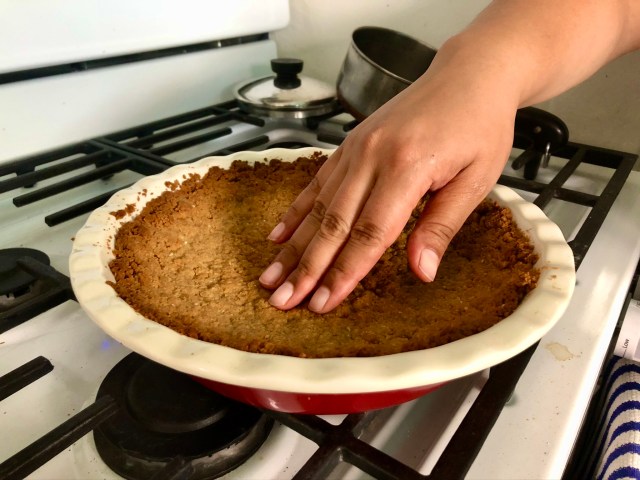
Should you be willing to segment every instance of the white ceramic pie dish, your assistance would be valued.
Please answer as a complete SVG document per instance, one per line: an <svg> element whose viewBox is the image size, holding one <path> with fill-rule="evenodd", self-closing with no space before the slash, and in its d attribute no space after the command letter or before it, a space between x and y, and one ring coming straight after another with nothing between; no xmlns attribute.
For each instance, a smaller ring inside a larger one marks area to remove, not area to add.
<svg viewBox="0 0 640 480"><path fill-rule="evenodd" d="M483 332L434 348L377 357L312 359L245 352L187 337L140 315L121 299L107 282L115 280L108 265L112 258L112 239L120 226L135 216L149 200L166 191L166 182L181 181L192 173L204 175L211 166L227 167L236 159L252 162L275 158L288 162L317 151L331 154L331 150L306 148L301 149L274 149L258 152L240 152L224 157L209 157L192 164L175 166L159 174L144 178L131 187L118 192L103 206L94 211L76 235L69 263L71 283L78 301L89 317L109 335L130 349L158 363L193 376L209 387L231 397L266 408L295 412L316 413L344 413L382 407L402 402L423 394L448 381L480 371L509 359L535 343L560 319L569 302L575 285L575 272L573 255L560 230L539 208L504 186L496 186L488 197L511 209L518 226L528 234L539 256L540 279L536 288L530 292L513 314ZM110 212L126 209L134 210L132 214L119 219Z"/></svg>

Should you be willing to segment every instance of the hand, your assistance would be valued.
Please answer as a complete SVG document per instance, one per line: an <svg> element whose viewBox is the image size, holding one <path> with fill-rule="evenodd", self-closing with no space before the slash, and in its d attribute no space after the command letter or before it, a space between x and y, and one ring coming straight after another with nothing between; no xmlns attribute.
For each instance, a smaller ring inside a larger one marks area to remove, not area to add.
<svg viewBox="0 0 640 480"><path fill-rule="evenodd" d="M464 30L444 43L425 75L362 122L326 162L268 237L284 247L259 279L265 288L276 289L270 299L271 305L287 310L299 304L314 290L308 308L321 314L336 307L368 272L390 244L399 236L417 202L429 191L430 197L408 241L408 257L412 271L423 281L433 280L447 245L476 205L481 201L496 182L511 149L516 108L538 103L562 92L588 77L605 63L640 46L640 2L627 0L605 2L577 0L562 1L495 0Z"/></svg>
<svg viewBox="0 0 640 480"><path fill-rule="evenodd" d="M328 312L338 305L370 270L388 247L397 239L418 202L429 191L431 196L410 237L407 248L411 269L423 281L432 281L448 244L471 212L495 184L511 151L516 105L497 93L491 93L461 78L423 77L374 113L354 129L320 169L310 184L298 197L268 237L273 241L285 245L260 278L262 286L275 290L269 301L275 307L285 310L295 307L314 291L308 309L318 313Z"/></svg>

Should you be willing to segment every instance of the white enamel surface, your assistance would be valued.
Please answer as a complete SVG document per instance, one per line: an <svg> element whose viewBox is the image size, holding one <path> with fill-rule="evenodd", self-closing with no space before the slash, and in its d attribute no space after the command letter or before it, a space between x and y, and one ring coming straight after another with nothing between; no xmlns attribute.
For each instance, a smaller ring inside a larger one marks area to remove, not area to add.
<svg viewBox="0 0 640 480"><path fill-rule="evenodd" d="M439 383L471 374L508 359L539 340L559 320L571 297L575 279L572 254L559 228L536 207L505 187L497 186L491 195L497 202L511 209L518 224L529 234L540 257L541 276L538 285L512 315L484 332L435 348L380 357L309 359L250 353L192 339L143 317L125 303L106 282L113 279L107 264L112 257L110 240L128 217L118 220L109 213L136 203L136 211L165 190L165 181L179 180L191 173L204 174L212 164L226 167L234 160L261 161L265 158L279 158L287 162L319 149L297 150L274 149L262 152L242 152L226 157L210 157L193 164L174 167L156 176L144 178L130 188L120 192L90 216L85 225L76 235L69 265L73 288L82 307L95 322L111 336L129 348L158 362L178 370L212 380L249 387L308 393L346 393L391 390ZM146 197L138 194L144 189L148 190Z"/></svg>
<svg viewBox="0 0 640 480"><path fill-rule="evenodd" d="M275 45L271 40L186 54L105 68L0 85L0 105L4 114L0 114L0 163L109 133L228 100L233 98L233 88L236 83L270 72L269 59L277 56Z"/></svg>
<svg viewBox="0 0 640 480"><path fill-rule="evenodd" d="M17 2L1 2L0 7L0 72L5 72L141 52L276 30L285 26L289 19L289 6L287 0L236 0L232 2L223 0L184 0L177 2L170 0L110 0L108 4L95 0L24 0Z"/></svg>
<svg viewBox="0 0 640 480"><path fill-rule="evenodd" d="M469 479L513 480L515 471L518 478L524 480L555 479L561 477L579 431L604 359L606 355L640 255L640 174L633 172L619 196L577 272L577 284L566 314L542 339L523 374L508 405L504 408L468 475ZM591 167L584 170L585 178L598 179L600 168Z"/></svg>

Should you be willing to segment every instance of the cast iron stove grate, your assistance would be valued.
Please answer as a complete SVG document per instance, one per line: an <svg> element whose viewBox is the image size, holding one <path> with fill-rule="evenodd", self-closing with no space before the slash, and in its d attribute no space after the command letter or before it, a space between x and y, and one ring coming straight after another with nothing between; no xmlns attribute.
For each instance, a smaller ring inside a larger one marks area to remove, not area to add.
<svg viewBox="0 0 640 480"><path fill-rule="evenodd" d="M52 308L65 301L75 299L69 279L50 266L48 256L37 250L24 248L0 249L0 334Z"/></svg>
<svg viewBox="0 0 640 480"><path fill-rule="evenodd" d="M142 155L122 149L116 149L95 140L88 140L83 142L12 162L0 165L0 194L23 188L27 189L13 198L14 207L21 207L46 200L83 185L109 178L119 172L129 170L146 176L161 172L171 165L167 161L151 160ZM101 194L80 203L70 205L64 209L46 216L44 220L47 225L53 226L94 210L103 204L118 190L125 187L121 186L115 190ZM53 180L48 186L39 187L38 182ZM91 171L81 170L88 166L94 166Z"/></svg>
<svg viewBox="0 0 640 480"><path fill-rule="evenodd" d="M68 173L78 163L95 165L95 171L71 180L15 197L15 206L43 199L84 183L107 177L119 169L134 169L145 175L156 173L176 163L165 155L205 142L226 140L220 148L212 147L207 155L222 155L241 150L269 148L275 142L270 137L269 125L262 120L242 114L232 101L162 120L5 165L0 168L0 177L15 174L15 178L0 181L0 192L32 186L42 179L56 177L59 168ZM350 415L339 425L331 425L318 417L265 412L269 416L316 442L320 447L303 468L295 475L296 479L322 479L338 464L351 464L378 479L457 479L466 474L535 349L535 345L517 356L491 369L490 377L429 475L423 475L359 439L359 434L376 416L376 412ZM567 161L550 182L503 174L499 183L538 195L533 202L543 209L555 198L590 208L590 213L570 243L578 268L637 159L636 155L575 143L569 143L552 154ZM108 394L0 465L0 478L23 478L118 412L119 407ZM0 378L0 399L10 395L49 372L53 368L49 360L39 357ZM612 174L604 190L598 196L567 188L564 184L581 164L593 164L610 170ZM293 140L290 146L329 144L338 145L356 123L348 121L336 130L325 131L320 124L310 122L301 128L312 133L314 140ZM110 195L104 194L46 217L46 223L52 225L85 213L103 204ZM177 458L153 478L184 478L189 466ZM232 135L234 127L220 126L231 121L248 125L251 132L237 142ZM56 166L38 171L34 167L57 160ZM72 153L80 158L64 161ZM69 298L63 295L55 301L62 302ZM194 161L201 157L196 156L185 161ZM69 285L65 276L62 284Z"/></svg>

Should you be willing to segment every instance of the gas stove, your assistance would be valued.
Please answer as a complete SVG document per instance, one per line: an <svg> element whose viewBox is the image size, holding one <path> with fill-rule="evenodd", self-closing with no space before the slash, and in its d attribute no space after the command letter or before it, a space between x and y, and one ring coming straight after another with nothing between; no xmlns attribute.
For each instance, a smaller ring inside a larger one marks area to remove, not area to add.
<svg viewBox="0 0 640 480"><path fill-rule="evenodd" d="M226 400L173 372L132 353L95 327L75 301L69 284L67 262L74 235L92 211L116 191L175 164L243 150L311 146L330 148L338 146L357 122L341 110L308 120L265 119L243 113L234 101L227 101L0 165L0 216L4 230L0 242L0 263L6 279L19 280L12 291L0 291L0 407L5 439L0 445L0 478L232 478L253 479L362 478L399 479L512 478L515 473L524 478L579 478L588 453L579 433L604 361L610 356L610 348L640 254L640 224L628 220L640 217L640 174L632 171L636 155L570 142L554 151L547 164L533 176L514 169L526 150L517 147L499 180L542 208L564 233L575 255L578 283L570 306L560 322L535 346L499 366L453 382L417 400L388 409L342 416L304 416L262 411Z"/></svg>

